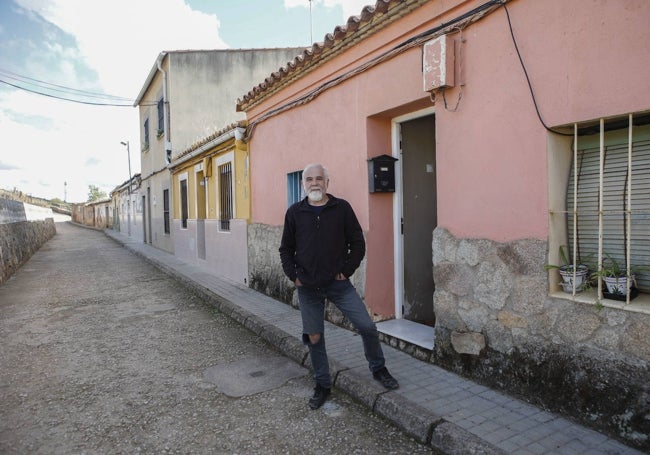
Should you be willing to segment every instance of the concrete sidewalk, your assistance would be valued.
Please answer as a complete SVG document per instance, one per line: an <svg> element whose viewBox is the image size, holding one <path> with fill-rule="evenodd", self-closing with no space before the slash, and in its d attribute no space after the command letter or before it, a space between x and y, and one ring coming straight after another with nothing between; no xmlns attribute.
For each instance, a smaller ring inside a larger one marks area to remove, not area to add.
<svg viewBox="0 0 650 455"><path fill-rule="evenodd" d="M434 365L420 360L387 345L383 346L388 368L400 383L399 390L387 391L373 380L364 357L361 338L353 332L326 322L326 340L335 387L357 399L420 441L443 453L450 454L636 454L642 453L600 433L529 404L473 382ZM301 322L299 310L242 285L216 277L167 253L111 230L104 230L105 234L206 298L222 311L275 346L285 355L304 365L309 366L308 353L300 338Z"/></svg>

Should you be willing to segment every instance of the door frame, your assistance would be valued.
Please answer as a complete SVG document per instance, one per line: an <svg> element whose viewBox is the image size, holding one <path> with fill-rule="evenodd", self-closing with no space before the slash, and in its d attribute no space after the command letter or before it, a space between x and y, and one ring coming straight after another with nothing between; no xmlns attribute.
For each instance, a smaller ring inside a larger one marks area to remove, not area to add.
<svg viewBox="0 0 650 455"><path fill-rule="evenodd" d="M398 159L395 163L395 192L393 195L393 218L394 248L394 272L395 282L394 286L395 290L394 300L395 304L395 319L403 319L404 287L404 253L403 236L401 231L402 227L403 201L403 181L401 155L401 123L430 115L435 114L435 107L430 107L396 117L391 120L392 156Z"/></svg>

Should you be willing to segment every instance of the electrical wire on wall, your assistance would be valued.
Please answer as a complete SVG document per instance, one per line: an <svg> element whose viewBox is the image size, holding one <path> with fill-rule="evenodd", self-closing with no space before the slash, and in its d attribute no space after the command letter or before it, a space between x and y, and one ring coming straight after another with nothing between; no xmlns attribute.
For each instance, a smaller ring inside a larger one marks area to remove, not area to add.
<svg viewBox="0 0 650 455"><path fill-rule="evenodd" d="M308 103L327 90L389 59L438 36L448 33L453 29L464 28L488 15L502 5L508 0L491 0L449 21L410 38L363 64L319 86L297 99L270 111L250 123L244 142L249 142L257 125L283 112Z"/></svg>
<svg viewBox="0 0 650 455"><path fill-rule="evenodd" d="M508 9L504 1L503 6L505 11L510 32L515 49L522 68L528 85L537 116L539 120L546 130L553 133L564 136L573 136L573 133L566 133L552 129L545 123L541 115L536 99L532 85L517 43L514 33Z"/></svg>
<svg viewBox="0 0 650 455"><path fill-rule="evenodd" d="M459 92L456 103L455 107L452 109L449 108L445 92L445 87L442 88L441 91L443 98L443 102L445 110L452 112L456 112L459 108L463 93L463 88L464 82L461 80ZM459 70L458 68L459 77L462 77L462 58L463 36L462 37L463 28L457 27L455 28L460 32L459 39L459 52L458 52ZM431 101L435 101L435 97Z"/></svg>
<svg viewBox="0 0 650 455"><path fill-rule="evenodd" d="M505 11L512 41L526 79L538 119L546 130L555 134L572 137L572 133L566 133L551 128L544 122L539 109L532 85L515 37L509 12L505 4L510 0L491 0L439 26L421 33L399 44L390 50L347 72L317 87L308 93L294 100L268 112L256 120L250 123L244 142L250 141L256 125L286 111L308 103L325 91L375 66L380 63L438 36L448 33L456 29L461 31L461 41L463 29L493 12L502 5ZM446 97L444 89L441 90L445 109L454 112L458 109L462 96L462 87L455 106L450 110ZM431 101L435 102L436 94L430 93Z"/></svg>

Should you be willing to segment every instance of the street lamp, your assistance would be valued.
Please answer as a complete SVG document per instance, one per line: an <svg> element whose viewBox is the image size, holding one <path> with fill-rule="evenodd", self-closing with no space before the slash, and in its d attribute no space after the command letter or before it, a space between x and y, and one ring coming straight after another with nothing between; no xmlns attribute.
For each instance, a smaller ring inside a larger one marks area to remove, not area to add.
<svg viewBox="0 0 650 455"><path fill-rule="evenodd" d="M126 146L127 150L128 159L129 177L129 182L131 182L131 169L130 156L129 141L123 142L124 141L120 141L121 145Z"/></svg>
<svg viewBox="0 0 650 455"><path fill-rule="evenodd" d="M128 195L128 212L127 216L128 230L128 235L131 236L131 190L132 180L131 171L130 154L129 141L127 140L126 142L122 141L120 143L127 148L128 162L129 172Z"/></svg>

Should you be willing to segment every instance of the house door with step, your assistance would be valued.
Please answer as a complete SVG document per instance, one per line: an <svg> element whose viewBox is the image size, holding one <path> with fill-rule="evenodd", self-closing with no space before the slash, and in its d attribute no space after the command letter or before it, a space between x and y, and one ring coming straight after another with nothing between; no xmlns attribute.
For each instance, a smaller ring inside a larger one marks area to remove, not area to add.
<svg viewBox="0 0 650 455"><path fill-rule="evenodd" d="M398 192L401 213L399 230L401 234L401 257L396 258L400 263L398 272L402 274L400 281L402 289L398 290L398 304L401 296L401 314L404 319L434 327L433 295L435 287L433 279L432 248L433 231L437 224L436 161L435 138L435 115L433 114L400 122L398 128L401 139L400 165L401 175L401 187Z"/></svg>

